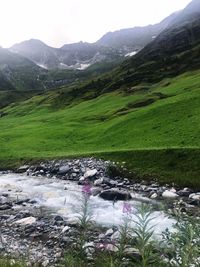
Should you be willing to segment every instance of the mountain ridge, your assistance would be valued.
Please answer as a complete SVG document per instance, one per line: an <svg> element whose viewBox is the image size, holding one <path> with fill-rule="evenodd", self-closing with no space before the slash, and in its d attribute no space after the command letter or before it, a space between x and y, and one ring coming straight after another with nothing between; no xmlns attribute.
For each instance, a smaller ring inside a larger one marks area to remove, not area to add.
<svg viewBox="0 0 200 267"><path fill-rule="evenodd" d="M177 15L177 12L167 17L159 23L142 27L135 27L121 30L106 34L100 39L94 43L81 42L69 44L66 44L59 48L50 47L41 41L36 39L32 39L16 44L9 48L10 51L15 52L30 59L36 64L47 69L84 69L98 62L114 62L126 56L130 56L139 51L156 37L161 32L166 28Z"/></svg>

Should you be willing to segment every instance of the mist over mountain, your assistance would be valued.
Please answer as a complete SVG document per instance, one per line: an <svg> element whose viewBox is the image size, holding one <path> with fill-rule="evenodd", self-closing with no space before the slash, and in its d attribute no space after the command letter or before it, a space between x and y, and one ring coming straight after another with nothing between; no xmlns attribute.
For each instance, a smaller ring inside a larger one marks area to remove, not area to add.
<svg viewBox="0 0 200 267"><path fill-rule="evenodd" d="M60 48L53 48L38 40L33 39L13 45L9 50L28 58L36 64L46 69L77 69L82 70L98 62L114 62L124 58L124 57L133 55L142 49L146 45L156 38L157 35L170 25L179 12L177 12L164 19L164 20L157 24L143 27L136 27L128 29L125 29L106 34L99 40L95 43L80 42L78 43L64 45Z"/></svg>
<svg viewBox="0 0 200 267"><path fill-rule="evenodd" d="M106 48L100 45L81 42L72 44L67 44L60 48L55 48L48 46L44 43L39 40L32 39L15 45L10 48L9 50L16 53L28 58L36 64L46 69L77 69L82 70L96 63L104 61L107 62L111 62L120 58L121 56L119 52L115 49L110 48Z"/></svg>
<svg viewBox="0 0 200 267"><path fill-rule="evenodd" d="M200 1L194 0L182 11L178 13L178 14L169 26L163 32L136 55L129 60L122 63L119 73L121 72L120 76L129 83L130 82L136 83L143 82L154 82L160 80L165 77L169 77L174 76L185 71L194 69L200 66L198 55L200 51L199 42L200 44ZM128 74L123 73L126 70Z"/></svg>
<svg viewBox="0 0 200 267"><path fill-rule="evenodd" d="M106 76L113 76L106 81L100 83L98 90L102 87L106 87L114 89L122 85L131 84L137 84L141 82L153 82L161 79L165 77L176 75L186 70L195 68L199 65L198 58L199 28L200 24L199 19L199 0L194 0L184 10L174 13L166 18L158 24L121 30L112 33L108 33L95 43L91 44L82 42L71 44L67 44L59 48L54 48L47 45L39 40L33 39L14 45L8 50L0 48L2 55L0 59L2 87L15 88L21 89L28 88L49 88L87 79L92 78L115 67L117 68ZM82 73L78 72L88 69L88 71ZM135 55L128 59L130 55ZM47 70L53 70L53 73Z"/></svg>
<svg viewBox="0 0 200 267"><path fill-rule="evenodd" d="M27 89L25 90L33 89L44 88L42 80L40 76L42 74L46 72L41 68L28 59L17 54L13 53L6 49L0 48L0 90L6 90L21 89L19 90Z"/></svg>
<svg viewBox="0 0 200 267"><path fill-rule="evenodd" d="M175 12L163 20L159 23L154 25L150 25L142 27L136 27L127 29L123 29L118 31L110 32L106 34L100 39L96 42L97 44L118 49L124 54L126 53L130 53L132 51L138 51L142 49L143 48L154 39L165 29L172 23L177 16L179 12Z"/></svg>
<svg viewBox="0 0 200 267"><path fill-rule="evenodd" d="M168 78L173 77L187 71L198 69L200 66L199 56L200 52L200 1L194 0L182 11L177 14L170 23L168 27L159 34L153 41L148 44L134 56L126 60L110 73L101 78L101 82L97 79L96 84L92 83L88 83L85 87L80 89L80 93L85 94L83 93L95 87L99 94L106 92L116 90L120 88L128 88L130 89L136 85L141 84L149 84L161 81L164 78Z"/></svg>

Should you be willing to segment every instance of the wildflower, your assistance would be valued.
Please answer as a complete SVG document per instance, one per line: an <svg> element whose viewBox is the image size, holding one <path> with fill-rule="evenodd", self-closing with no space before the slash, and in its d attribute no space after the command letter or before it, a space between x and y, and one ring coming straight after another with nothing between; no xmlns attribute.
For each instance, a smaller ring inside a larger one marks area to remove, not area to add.
<svg viewBox="0 0 200 267"><path fill-rule="evenodd" d="M111 242L106 242L98 243L96 246L97 249L106 250L113 250L113 252L116 246L116 243L113 241L109 241Z"/></svg>
<svg viewBox="0 0 200 267"><path fill-rule="evenodd" d="M83 193L89 196L92 194L91 189L91 185L89 184L85 184L84 186L83 184L82 191Z"/></svg>
<svg viewBox="0 0 200 267"><path fill-rule="evenodd" d="M132 212L132 208L130 203L126 202L124 202L123 205L123 213L131 214L130 213Z"/></svg>

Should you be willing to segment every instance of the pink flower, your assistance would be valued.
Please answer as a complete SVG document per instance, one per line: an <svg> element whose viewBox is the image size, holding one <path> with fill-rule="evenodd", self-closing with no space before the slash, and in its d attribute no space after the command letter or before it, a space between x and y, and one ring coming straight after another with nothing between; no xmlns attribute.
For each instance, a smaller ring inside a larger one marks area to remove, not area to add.
<svg viewBox="0 0 200 267"><path fill-rule="evenodd" d="M115 246L115 242L113 241L108 242L98 243L96 246L97 249L108 250L106 249L110 250L111 249L112 250Z"/></svg>
<svg viewBox="0 0 200 267"><path fill-rule="evenodd" d="M130 213L132 212L132 208L130 203L126 202L124 202L123 205L123 213L131 214Z"/></svg>
<svg viewBox="0 0 200 267"><path fill-rule="evenodd" d="M83 184L82 191L83 193L89 195L91 195L92 194L91 189L91 185L89 184L85 184L84 186Z"/></svg>

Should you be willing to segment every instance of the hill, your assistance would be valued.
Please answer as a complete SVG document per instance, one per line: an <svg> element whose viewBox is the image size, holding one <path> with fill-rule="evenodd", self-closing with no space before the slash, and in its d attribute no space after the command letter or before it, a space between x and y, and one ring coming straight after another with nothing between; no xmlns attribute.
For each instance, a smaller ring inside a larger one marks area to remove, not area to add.
<svg viewBox="0 0 200 267"><path fill-rule="evenodd" d="M200 97L199 91L200 87L199 71L180 76L153 86L147 91L136 91L133 95L125 94L121 91L112 92L87 101L82 101L78 99L70 105L59 109L56 103L56 92L49 92L44 95L34 96L30 99L2 110L6 115L0 118L1 131L0 136L0 161L2 166L8 162L16 162L23 159L25 160L64 157L75 155L98 154L106 158L115 159L127 162L136 173L158 178L162 181L173 181L187 186L192 185L200 186L197 178L199 174L198 148L200 147L199 131ZM141 164L141 157L145 158Z"/></svg>

